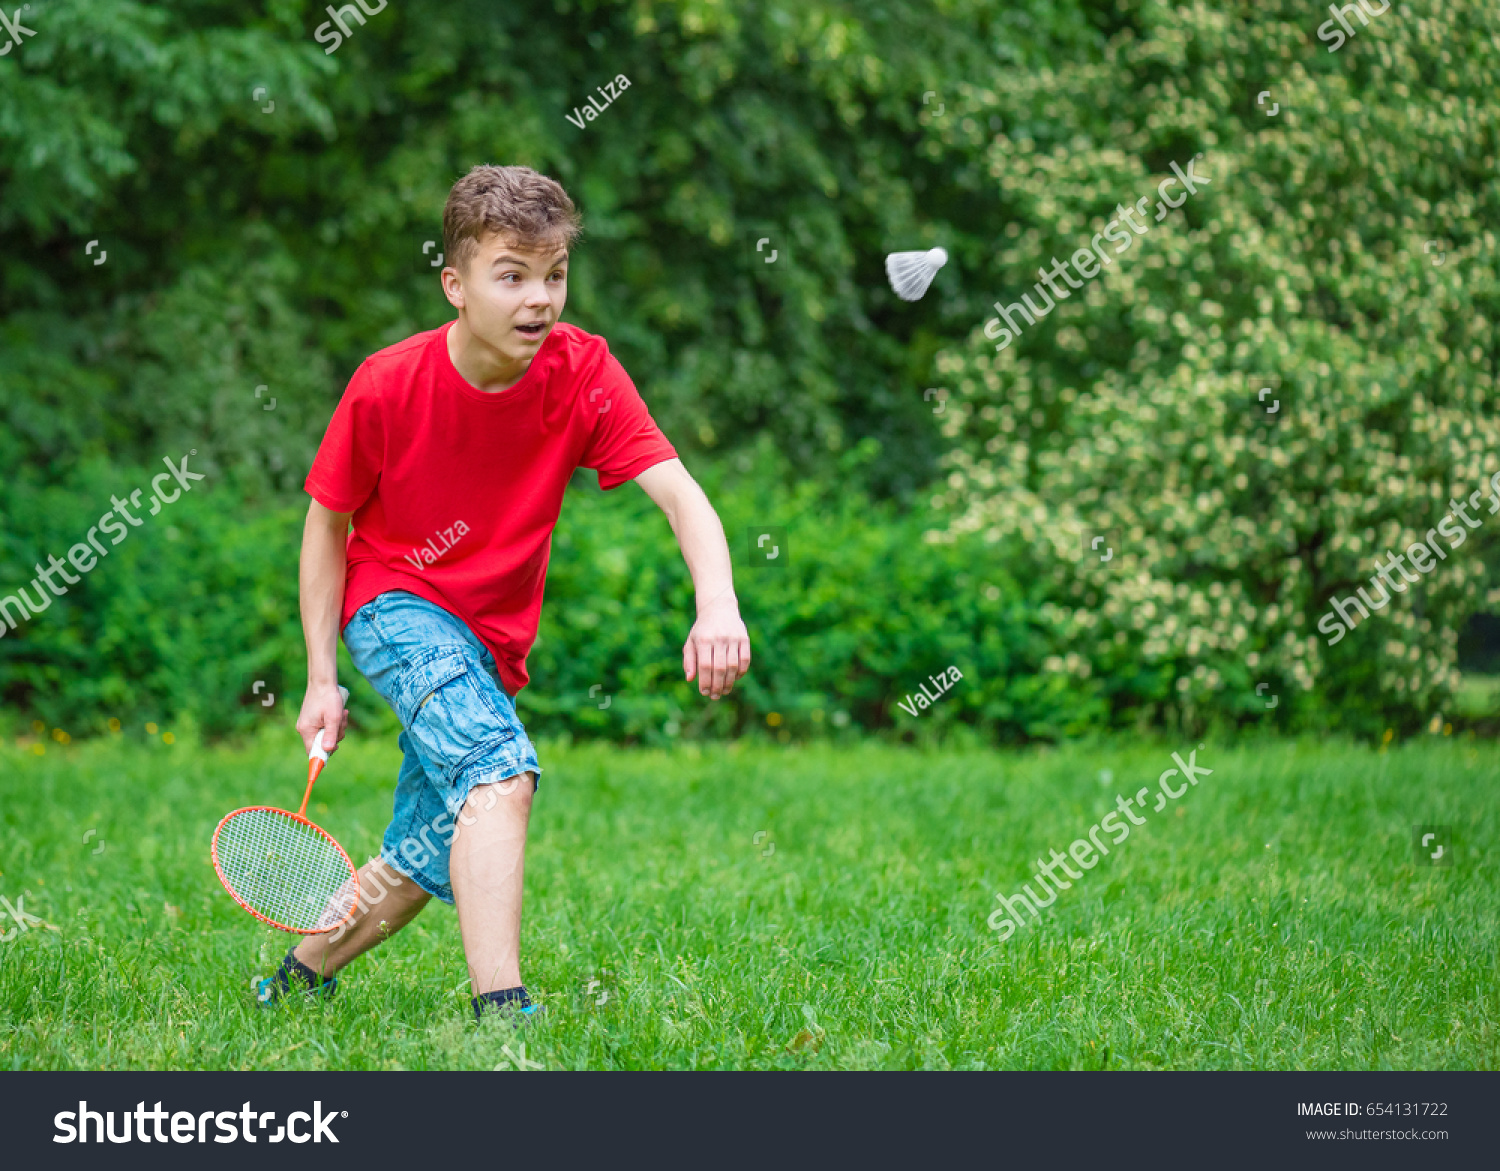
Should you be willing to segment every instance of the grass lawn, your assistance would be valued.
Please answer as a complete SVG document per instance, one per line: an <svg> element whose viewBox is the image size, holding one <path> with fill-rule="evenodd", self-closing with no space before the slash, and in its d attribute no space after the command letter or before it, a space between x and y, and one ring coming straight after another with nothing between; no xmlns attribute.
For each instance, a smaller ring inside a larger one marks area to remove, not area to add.
<svg viewBox="0 0 1500 1171"><path fill-rule="evenodd" d="M1492 742L1425 737L1381 753L1357 744L1271 741L1198 751L1213 774L1134 832L1030 926L1001 944L986 925L997 891L1013 892L1032 875L1032 860L1081 836L1123 795L1155 782L1180 744L1121 744L1026 752L924 751L877 746L687 746L672 752L542 744L543 783L532 819L523 946L525 979L551 1014L524 1034L526 1059L554 1068L1500 1068L1496 748ZM290 731L231 750L119 738L31 752L0 745L0 894L45 920L0 945L0 1068L494 1068L517 1039L501 1021L473 1026L455 914L434 901L406 931L346 969L334 1002L259 1010L248 985L273 968L291 938L257 924L222 892L207 857L218 817L243 803L297 804L304 770ZM352 737L319 784L313 814L361 862L379 846L398 758L393 740ZM1457 840L1452 868L1418 867L1411 832L1416 823L1452 824Z"/></svg>
<svg viewBox="0 0 1500 1171"><path fill-rule="evenodd" d="M1458 714L1470 717L1492 717L1500 712L1500 677L1465 673L1455 695L1455 707Z"/></svg>

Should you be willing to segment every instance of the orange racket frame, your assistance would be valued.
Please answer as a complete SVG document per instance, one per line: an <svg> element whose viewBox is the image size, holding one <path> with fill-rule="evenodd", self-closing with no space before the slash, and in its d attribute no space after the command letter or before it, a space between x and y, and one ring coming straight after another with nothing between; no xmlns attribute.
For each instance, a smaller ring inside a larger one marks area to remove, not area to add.
<svg viewBox="0 0 1500 1171"><path fill-rule="evenodd" d="M276 929L298 934L321 934L335 930L351 918L358 905L360 894L358 871L344 849L331 834L304 816L315 783L329 759L329 753L322 742L326 729L320 733L309 756L308 781L299 810L295 815L281 808L261 805L234 810L222 818L215 830L211 842L211 860L220 882L238 905L259 920ZM353 884L353 893L348 912L337 922L326 927L311 929L290 927L267 916L241 898L225 875L218 856L219 836L224 826L234 817L256 811L274 813L308 826L336 849L348 868ZM347 704L350 695L346 687L339 686L343 701Z"/></svg>

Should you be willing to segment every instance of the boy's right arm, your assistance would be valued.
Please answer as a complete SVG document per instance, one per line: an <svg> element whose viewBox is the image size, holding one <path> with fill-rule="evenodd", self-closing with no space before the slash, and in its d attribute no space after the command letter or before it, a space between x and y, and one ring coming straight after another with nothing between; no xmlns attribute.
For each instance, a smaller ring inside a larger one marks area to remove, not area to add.
<svg viewBox="0 0 1500 1171"><path fill-rule="evenodd" d="M324 728L337 729L337 740L342 740L348 719L337 682L337 647L346 576L346 550L351 513L335 513L313 499L305 523L300 564L300 606L308 657L308 688L296 726L310 754L316 738ZM324 746L332 753L337 743L329 743Z"/></svg>

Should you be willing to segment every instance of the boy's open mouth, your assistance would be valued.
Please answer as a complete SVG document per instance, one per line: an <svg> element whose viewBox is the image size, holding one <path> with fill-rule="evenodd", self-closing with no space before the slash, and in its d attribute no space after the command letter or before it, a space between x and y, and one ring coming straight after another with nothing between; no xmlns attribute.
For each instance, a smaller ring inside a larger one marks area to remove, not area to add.
<svg viewBox="0 0 1500 1171"><path fill-rule="evenodd" d="M540 322L516 326L517 331L521 333L526 337L534 340L542 337L546 330L547 326L545 322Z"/></svg>

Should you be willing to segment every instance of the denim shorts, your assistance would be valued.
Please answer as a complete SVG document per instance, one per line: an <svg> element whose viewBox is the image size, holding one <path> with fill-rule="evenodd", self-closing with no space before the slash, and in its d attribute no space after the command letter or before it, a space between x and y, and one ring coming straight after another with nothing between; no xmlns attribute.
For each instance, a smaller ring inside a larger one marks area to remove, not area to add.
<svg viewBox="0 0 1500 1171"><path fill-rule="evenodd" d="M460 829L460 812L474 787L497 783L530 770L538 787L540 770L535 751L500 680L493 657L461 620L434 604L406 592L394 591L379 595L355 612L342 634L355 667L394 711L404 729L398 741L404 755L396 785L393 818L383 837L381 859L444 903L454 903L448 866L451 844Z"/></svg>

